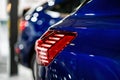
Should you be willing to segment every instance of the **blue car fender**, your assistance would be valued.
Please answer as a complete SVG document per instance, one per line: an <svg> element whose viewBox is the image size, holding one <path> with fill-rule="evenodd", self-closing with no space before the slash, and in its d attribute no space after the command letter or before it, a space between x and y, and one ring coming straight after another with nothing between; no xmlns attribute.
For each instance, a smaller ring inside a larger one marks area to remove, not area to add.
<svg viewBox="0 0 120 80"><path fill-rule="evenodd" d="M59 80L59 79L74 80L120 80L120 67L119 63L115 60L104 56L105 57L101 56L90 55L83 53L68 52L62 51L54 60L50 65L46 67L46 73L49 79L55 79L57 78ZM60 76L57 76L58 75Z"/></svg>

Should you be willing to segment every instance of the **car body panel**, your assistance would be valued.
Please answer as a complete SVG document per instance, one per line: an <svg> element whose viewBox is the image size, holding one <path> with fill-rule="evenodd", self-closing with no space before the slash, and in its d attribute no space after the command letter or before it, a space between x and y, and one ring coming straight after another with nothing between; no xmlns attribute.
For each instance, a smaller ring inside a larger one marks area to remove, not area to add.
<svg viewBox="0 0 120 80"><path fill-rule="evenodd" d="M80 15L77 16L104 16L119 15L120 13L120 9L119 11L120 7L119 4L119 0L114 1L112 0L103 0L105 1L101 0L95 0L97 1L93 0L90 0L87 5L82 7L82 8L76 13Z"/></svg>
<svg viewBox="0 0 120 80"><path fill-rule="evenodd" d="M65 19L58 23L52 26L50 29L51 30L65 31L72 32L77 32L77 36L70 44L65 47L63 51L60 52L57 56L49 65L45 67L40 65L38 65L38 67L40 71L38 71L38 80L120 80L120 53L120 9L120 4L119 6L120 1L118 0L115 1L111 0L91 0L90 2L80 8L75 14L71 15ZM40 75L42 69L45 75Z"/></svg>
<svg viewBox="0 0 120 80"><path fill-rule="evenodd" d="M70 47L66 47L70 49L68 50L71 50L71 48L76 51L80 51L85 53L89 53L92 54L92 53L96 54L109 56L113 57L114 55L118 56L119 55L120 47L120 41L119 43L120 37L120 26L119 28L120 24L118 23L119 21L119 19L117 19L118 17L111 18L109 17L110 18L106 18L100 19L99 17L99 20L93 18L89 19L83 18L79 19L75 19L69 18L64 21L63 24L57 25L58 26L50 29L55 30L62 30L66 31L77 32L78 34L77 38L71 43L75 45ZM114 19L113 23L111 20L113 20Z"/></svg>
<svg viewBox="0 0 120 80"><path fill-rule="evenodd" d="M45 67L44 68L39 66L39 68L41 68L43 70L43 69L46 69L44 70L44 75L41 74L39 76L40 77L38 80L40 80L40 78L42 78L42 80L51 80L51 79L61 80L61 79L64 80L65 79L65 80L107 80L108 78L109 80L119 80L120 78L119 76L120 76L120 68L119 67L120 67L120 65L114 60L105 57L101 57L101 56L86 55L85 53L80 53L78 54L78 52L76 53L75 52L65 52L65 51L63 51L56 57L52 63L51 62L49 66ZM43 79L42 77L45 76L46 78ZM41 75L42 77L40 77Z"/></svg>

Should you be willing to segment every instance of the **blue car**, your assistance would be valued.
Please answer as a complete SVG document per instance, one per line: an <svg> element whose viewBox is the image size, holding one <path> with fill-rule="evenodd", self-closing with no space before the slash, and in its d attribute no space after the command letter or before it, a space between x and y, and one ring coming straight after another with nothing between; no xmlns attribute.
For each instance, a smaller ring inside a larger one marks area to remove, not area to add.
<svg viewBox="0 0 120 80"><path fill-rule="evenodd" d="M40 38L36 41L35 48L36 52L37 68L37 80L120 80L120 0L73 0L76 2L80 4L76 9L76 11L56 24L50 27L46 33Z"/></svg>
<svg viewBox="0 0 120 80"><path fill-rule="evenodd" d="M32 69L34 72L35 58L35 53L34 46L35 42L48 28L50 26L54 24L66 16L70 13L71 13L72 9L71 8L68 10L62 10L64 9L58 6L60 6L64 5L64 4L69 7L69 5L67 4L69 4L68 0L52 0L47 3L47 2L42 5L28 11L25 16L24 19L21 20L20 24L19 33L20 33L18 37L18 39L15 46L15 51L19 57L20 63L25 66Z"/></svg>

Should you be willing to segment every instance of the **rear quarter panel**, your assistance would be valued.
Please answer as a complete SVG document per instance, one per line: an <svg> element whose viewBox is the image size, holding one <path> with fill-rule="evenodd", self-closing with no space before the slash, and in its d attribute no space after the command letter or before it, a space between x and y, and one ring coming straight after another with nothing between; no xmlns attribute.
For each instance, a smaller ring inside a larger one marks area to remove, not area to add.
<svg viewBox="0 0 120 80"><path fill-rule="evenodd" d="M41 70L41 71L44 70L44 74L45 75L41 74L38 76L43 80L118 80L120 79L119 75L120 77L120 67L119 69L120 65L114 60L109 58L97 56L89 55L83 54L85 53L80 53L70 52L62 51L54 60L50 65L46 67L42 67ZM40 69L40 66L39 67Z"/></svg>

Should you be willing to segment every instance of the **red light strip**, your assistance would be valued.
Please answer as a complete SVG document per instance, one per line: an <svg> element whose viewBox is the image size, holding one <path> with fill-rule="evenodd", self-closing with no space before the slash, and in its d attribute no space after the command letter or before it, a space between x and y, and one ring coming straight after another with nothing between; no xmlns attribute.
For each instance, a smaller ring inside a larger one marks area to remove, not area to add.
<svg viewBox="0 0 120 80"><path fill-rule="evenodd" d="M59 32L55 31L49 31L44 35L42 35L44 36L40 38L42 39L37 40L36 46L37 60L38 64L40 64L44 66L47 66L56 56L60 51L64 49L64 47L68 44L75 38L76 34L77 33L65 32L57 31Z"/></svg>

